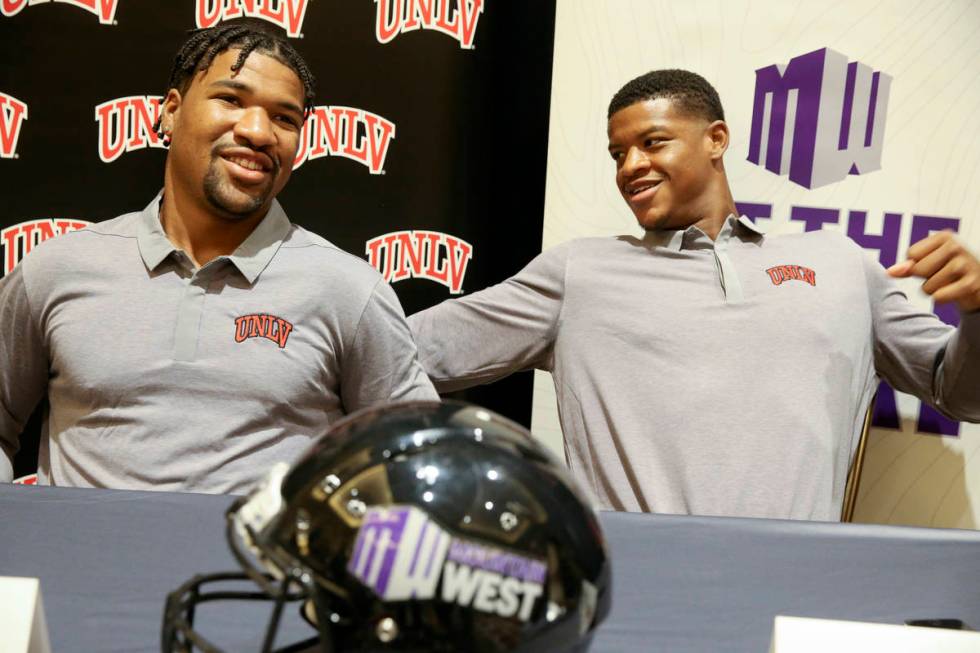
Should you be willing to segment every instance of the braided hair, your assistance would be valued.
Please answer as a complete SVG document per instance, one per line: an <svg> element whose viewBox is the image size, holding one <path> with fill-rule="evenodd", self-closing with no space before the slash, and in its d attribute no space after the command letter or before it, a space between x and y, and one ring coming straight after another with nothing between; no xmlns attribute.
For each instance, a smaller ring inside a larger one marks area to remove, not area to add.
<svg viewBox="0 0 980 653"><path fill-rule="evenodd" d="M255 51L268 55L292 69L301 81L304 91L304 119L313 110L315 95L315 78L306 62L282 34L275 32L273 28L259 19L249 18L240 18L225 22L211 28L189 30L189 37L177 52L166 90L175 89L184 95L197 73L208 69L216 56L230 49L239 49L237 61L230 67L233 72L239 71L251 53ZM152 128L168 144L162 129L162 112Z"/></svg>

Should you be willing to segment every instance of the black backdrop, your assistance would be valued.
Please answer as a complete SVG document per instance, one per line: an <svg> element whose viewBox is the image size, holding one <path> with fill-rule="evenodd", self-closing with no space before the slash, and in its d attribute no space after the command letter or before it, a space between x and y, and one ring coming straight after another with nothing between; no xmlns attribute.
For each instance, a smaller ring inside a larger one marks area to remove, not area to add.
<svg viewBox="0 0 980 653"><path fill-rule="evenodd" d="M394 122L396 130L380 174L374 174L363 164L337 155L307 160L298 168L280 198L291 220L364 257L366 241L393 231L424 229L451 235L473 245L461 291L469 293L509 277L541 250L555 1L458 0L479 9L472 49L436 28L403 32L384 45L375 36L379 7L408 10L414 0L308 0L297 46L318 78L317 105L359 108ZM0 0L5 15L0 17L0 92L27 104L27 119L21 123L15 153L0 159L0 229L39 219L77 219L95 222L144 207L162 186L165 150L153 147L127 151L109 164L100 159L96 106L126 96L162 96L173 57L202 4L210 11L219 6L299 6L302 0L151 0L116 0L112 24L103 24L90 7L111 6L114 0L64 0L28 5L26 0ZM532 376L523 372L499 383L455 395L489 407L529 426ZM449 288L425 278L412 278L392 283L408 315L451 296ZM19 475L34 468L40 408L26 428L15 470ZM434 10L458 11L457 0L434 0Z"/></svg>

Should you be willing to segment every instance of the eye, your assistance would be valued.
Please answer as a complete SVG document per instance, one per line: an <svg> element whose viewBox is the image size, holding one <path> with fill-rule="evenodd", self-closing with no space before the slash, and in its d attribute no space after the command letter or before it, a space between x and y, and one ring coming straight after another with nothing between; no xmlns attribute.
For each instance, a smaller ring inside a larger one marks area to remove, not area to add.
<svg viewBox="0 0 980 653"><path fill-rule="evenodd" d="M296 129L300 128L301 124L296 118L290 115L284 114L280 114L274 117L276 121L285 125L291 128Z"/></svg>
<svg viewBox="0 0 980 653"><path fill-rule="evenodd" d="M610 155L611 157L614 161L618 161L622 158L623 154L621 151L610 151Z"/></svg>
<svg viewBox="0 0 980 653"><path fill-rule="evenodd" d="M216 96L215 95L215 99L230 105L235 106L240 106L240 101L238 97L234 95L228 94L224 94Z"/></svg>
<svg viewBox="0 0 980 653"><path fill-rule="evenodd" d="M664 142L659 138L647 137L643 142L645 148L649 148L654 147Z"/></svg>

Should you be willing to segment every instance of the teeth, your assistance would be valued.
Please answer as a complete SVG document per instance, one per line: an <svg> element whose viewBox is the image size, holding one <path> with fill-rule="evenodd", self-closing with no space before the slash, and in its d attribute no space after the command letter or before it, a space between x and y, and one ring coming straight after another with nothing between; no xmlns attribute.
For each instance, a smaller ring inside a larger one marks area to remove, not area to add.
<svg viewBox="0 0 980 653"><path fill-rule="evenodd" d="M228 159L234 163L240 166L250 170L260 171L264 168L260 164L252 160L244 158L236 157L232 157Z"/></svg>

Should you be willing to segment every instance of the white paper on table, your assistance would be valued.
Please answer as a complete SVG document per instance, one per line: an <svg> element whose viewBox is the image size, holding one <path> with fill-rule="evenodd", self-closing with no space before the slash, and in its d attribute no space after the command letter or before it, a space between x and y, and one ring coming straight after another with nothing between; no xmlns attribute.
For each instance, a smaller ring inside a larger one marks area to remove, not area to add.
<svg viewBox="0 0 980 653"><path fill-rule="evenodd" d="M770 653L825 653L830 650L836 653L866 653L874 651L886 651L890 653L934 653L939 650L945 653L980 653L980 632L886 624L781 616L776 616L774 622Z"/></svg>
<svg viewBox="0 0 980 653"><path fill-rule="evenodd" d="M0 577L0 637L0 653L50 653L51 651L41 595L40 584L38 578Z"/></svg>

